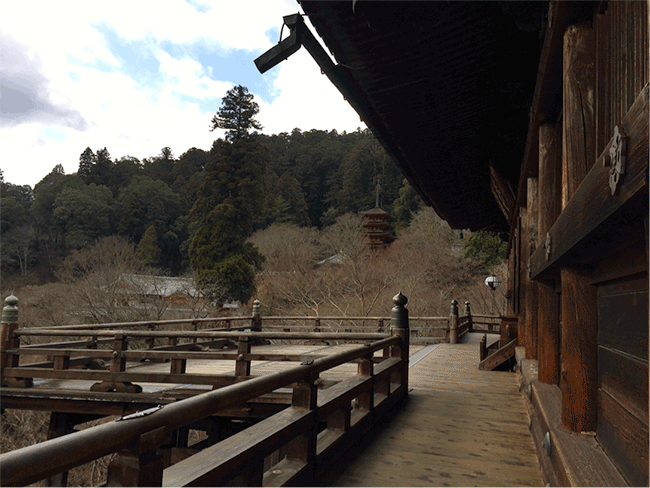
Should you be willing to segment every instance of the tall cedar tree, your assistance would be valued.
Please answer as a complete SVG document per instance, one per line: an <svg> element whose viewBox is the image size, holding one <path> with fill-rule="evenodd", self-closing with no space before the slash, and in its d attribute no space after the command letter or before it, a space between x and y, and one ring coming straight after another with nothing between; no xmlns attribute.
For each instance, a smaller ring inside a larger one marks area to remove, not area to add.
<svg viewBox="0 0 650 488"><path fill-rule="evenodd" d="M246 88L239 86L228 92L219 111L219 119L215 115L213 129L219 127L230 129L225 140L216 140L205 168L205 180L191 213L194 231L189 250L190 262L204 290L216 300L231 299L245 302L255 293L254 278L254 268L259 268L264 258L252 244L245 241L252 231L255 217L261 211L264 196L262 187L263 163L268 158L265 150L255 138L246 137L250 128L262 128L253 118L259 109Z"/></svg>
<svg viewBox="0 0 650 488"><path fill-rule="evenodd" d="M222 105L217 113L211 120L211 131L219 128L228 130L225 137L229 141L236 141L247 137L252 129L261 130L263 127L254 117L259 113L259 105L253 100L254 96L248 92L248 88L239 85L228 91L226 96L222 100Z"/></svg>

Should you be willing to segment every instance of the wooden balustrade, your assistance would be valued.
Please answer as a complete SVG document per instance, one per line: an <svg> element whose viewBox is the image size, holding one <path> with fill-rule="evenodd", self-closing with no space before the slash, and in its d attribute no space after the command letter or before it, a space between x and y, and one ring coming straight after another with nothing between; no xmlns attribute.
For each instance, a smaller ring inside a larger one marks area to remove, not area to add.
<svg viewBox="0 0 650 488"><path fill-rule="evenodd" d="M21 485L33 483L114 452L120 453L109 469L108 484L113 486L160 485L178 486L215 484L220 485L233 480L238 484L282 484L313 479L318 470L340 455L371 428L378 415L384 413L408 393L408 315L404 306L407 300L400 295L391 317L391 336L372 334L311 333L306 336L363 338L375 341L340 353L308 361L286 371L257 377L131 416L1 455L0 461L3 483L7 485ZM169 446L174 433L212 415L216 412L292 385L293 389L292 405L279 413L164 470L162 451ZM133 378L123 371L126 359L143 354L165 354L174 359L170 367L177 372L170 374L185 383L188 376L183 373L187 354L207 354L191 351L173 352L169 351L127 350L129 338L155 336L163 331L57 330L37 331L23 329L19 334L60 336L94 334L100 337L113 336L111 371L94 373L110 375L110 381L126 381ZM325 390L318 390L317 385L321 373L350 361L359 362L358 375L350 377ZM249 342L254 336L304 338L305 334L262 332L189 332L176 332L176 337L212 337L224 334L237 334L240 344ZM283 445L287 446L287 457L264 473L263 458ZM57 357L67 358L78 353L103 354L107 351L56 350ZM78 374L87 372L65 369L66 360L57 360L58 373ZM236 353L238 362L254 356L241 346ZM374 353L389 348L389 356L375 358ZM28 354L39 352L37 348L30 348ZM18 353L15 347L9 354ZM4 371L11 374L11 367Z"/></svg>

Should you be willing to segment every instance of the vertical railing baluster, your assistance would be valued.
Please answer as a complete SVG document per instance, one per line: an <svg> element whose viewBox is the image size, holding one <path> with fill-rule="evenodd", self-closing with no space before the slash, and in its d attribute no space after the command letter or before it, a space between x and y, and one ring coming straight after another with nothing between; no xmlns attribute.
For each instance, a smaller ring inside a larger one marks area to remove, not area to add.
<svg viewBox="0 0 650 488"><path fill-rule="evenodd" d="M400 345L391 347L391 357L395 357L399 358L404 362L401 371L394 373L391 378L391 382L400 384L404 386L404 397L408 392L408 369L410 340L408 311L405 307L409 300L401 292L393 297L394 306L391 311L391 335L401 337Z"/></svg>
<svg viewBox="0 0 650 488"><path fill-rule="evenodd" d="M451 303L450 320L450 329L449 334L450 344L456 344L458 340L458 301L454 298Z"/></svg>
<svg viewBox="0 0 650 488"><path fill-rule="evenodd" d="M250 353L251 349L251 343L248 336L240 336L238 339L238 356L236 360L235 372L235 376L239 377L244 376L250 376L251 361L246 356Z"/></svg>

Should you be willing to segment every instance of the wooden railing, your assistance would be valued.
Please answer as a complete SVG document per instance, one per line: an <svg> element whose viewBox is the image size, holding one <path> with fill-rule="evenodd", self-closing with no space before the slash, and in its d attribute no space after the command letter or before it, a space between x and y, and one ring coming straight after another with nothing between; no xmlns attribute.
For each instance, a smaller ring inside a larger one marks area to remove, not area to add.
<svg viewBox="0 0 650 488"><path fill-rule="evenodd" d="M7 363L3 372L6 378L47 377L55 373L57 377L100 380L103 388L134 385L132 381L148 381L213 384L230 381L227 386L137 414L5 454L0 456L0 468L3 484L13 486L33 483L106 455L119 452L118 460L109 467L108 485L146 486L222 485L227 482L258 485L279 485L308 482L370 429L375 420L406 395L408 390L408 315L404 306L407 300L401 294L396 297L391 319L390 334L292 333L281 332L173 331L103 330L97 326L92 330L60 329L14 329L10 344L3 343L3 353ZM293 388L291 406L236 435L230 437L174 465L166 466L164 451L172 446L177 432L218 412L274 391L280 388ZM249 375L250 361L255 359L302 360L304 356L250 354L250 344L254 339L272 339L284 340L327 339L342 340L355 339L367 341L364 345L333 355L303 360L300 365L282 372L241 380ZM129 341L152 337L182 338L215 340L224 338L237 340L238 353L181 351L128 350ZM21 336L85 337L93 334L113 341L113 349L27 348L11 348ZM235 360L237 382L213 375L185 374L183 363L189 358ZM171 359L170 374L143 374L124 371L126 359ZM326 389L319 390L319 375L347 362L358 362L358 374L347 378ZM71 358L83 354L109 359L111 371L86 371L66 369ZM21 367L14 363L19 354L54 354L53 368ZM263 471L264 458L285 445L287 456L270 469Z"/></svg>
<svg viewBox="0 0 650 488"><path fill-rule="evenodd" d="M141 390L137 382L213 386L212 390L132 416L0 456L0 469L4 485L30 484L111 453L120 453L108 475L109 485L201 485L226 483L275 485L308 482L371 428L375 419L407 394L408 384L408 345L439 333L435 340L456 343L472 328L475 320L466 301L465 314L460 317L455 299L449 317L418 317L409 319L425 325L410 329L405 297L397 295L391 317L261 317L257 302L252 316L34 328L21 328L3 312L1 381L4 387L30 387L34 379L93 380L92 391L137 395ZM280 388L291 388L291 405L248 429L217 443L203 445L204 450L172 466L168 454L181 432L217 413L269 394ZM328 357L321 354L253 353L250 346L263 340L361 342L365 345ZM233 374L187 373L188 360L221 360L232 361ZM258 377L251 375L251 361L299 361L300 365L282 372ZM331 385L319 379L320 374L347 362L357 362L358 374ZM145 372L127 368L127 362L145 361L170 362L168 371ZM282 449L286 457L267 469L262 468L265 457ZM103 360L105 369L76 370L75 366ZM21 340L49 337L50 342L20 346ZM26 364L27 358L46 356L48 360Z"/></svg>

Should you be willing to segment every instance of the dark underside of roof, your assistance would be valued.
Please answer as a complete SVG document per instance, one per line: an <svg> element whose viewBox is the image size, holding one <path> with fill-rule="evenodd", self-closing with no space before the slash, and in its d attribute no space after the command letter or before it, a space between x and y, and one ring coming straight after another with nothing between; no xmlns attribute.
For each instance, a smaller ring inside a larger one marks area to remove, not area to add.
<svg viewBox="0 0 650 488"><path fill-rule="evenodd" d="M515 193L519 180L541 47L541 35L549 2L539 1L512 2L442 1L423 2L343 0L331 1L303 1L299 3L340 66L347 71L346 77L358 104L362 106L364 120L423 198L454 228L485 229L508 232L508 224L490 189L490 162Z"/></svg>

